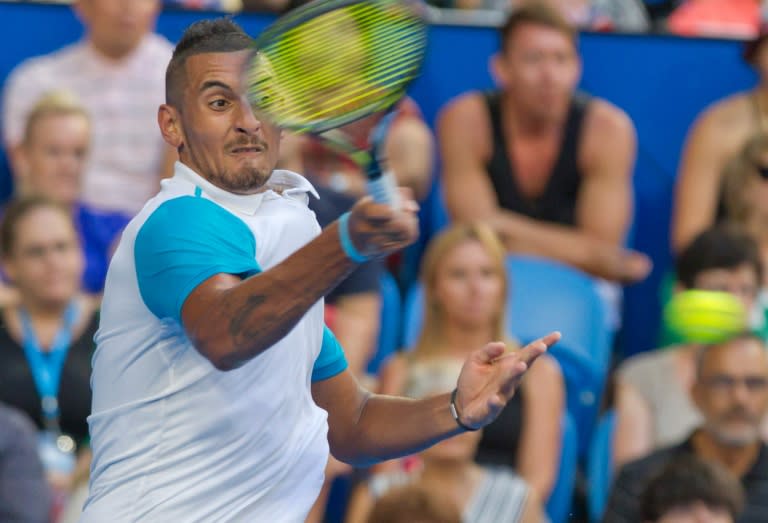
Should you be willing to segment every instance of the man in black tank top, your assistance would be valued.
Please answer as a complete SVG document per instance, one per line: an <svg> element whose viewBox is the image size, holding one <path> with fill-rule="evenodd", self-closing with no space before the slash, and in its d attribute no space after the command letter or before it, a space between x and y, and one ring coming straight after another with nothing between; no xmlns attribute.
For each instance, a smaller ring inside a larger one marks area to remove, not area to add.
<svg viewBox="0 0 768 523"><path fill-rule="evenodd" d="M450 102L441 112L437 127L440 143L445 194L449 211L453 220L485 220L494 225L510 251L552 258L604 279L631 283L647 276L651 263L645 255L622 248L632 216L632 177L636 148L635 132L630 118L620 109L607 102L576 91L581 69L576 43L577 33L556 11L541 5L531 5L515 10L501 29L501 50L492 60L492 70L500 90L484 93L470 92Z"/></svg>

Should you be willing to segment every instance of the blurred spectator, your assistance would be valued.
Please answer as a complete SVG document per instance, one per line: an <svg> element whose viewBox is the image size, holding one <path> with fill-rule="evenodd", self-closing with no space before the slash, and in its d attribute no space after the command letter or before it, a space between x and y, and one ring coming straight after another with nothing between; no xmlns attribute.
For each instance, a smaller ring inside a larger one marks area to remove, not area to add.
<svg viewBox="0 0 768 523"><path fill-rule="evenodd" d="M694 381L696 360L702 346L695 344L683 344L639 354L624 361L616 371L616 399L617 425L614 440L614 462L617 467L630 460L643 456L657 448L671 444L683 438L701 423L701 415L693 404L689 391ZM763 270L756 244L746 232L735 227L719 226L702 233L681 253L676 262L677 290L699 289L731 292L742 300L746 310L752 310L755 306Z"/></svg>
<svg viewBox="0 0 768 523"><path fill-rule="evenodd" d="M740 152L751 137L761 133L768 133L768 47L766 43L768 32L764 29L757 38L747 44L744 55L747 62L755 68L760 82L751 90L733 95L717 102L702 112L689 130L678 175L672 221L672 243L674 251L679 252L700 232L724 217L722 182L728 161Z"/></svg>
<svg viewBox="0 0 768 523"><path fill-rule="evenodd" d="M470 92L449 103L442 111L437 125L442 160L446 201L451 217L457 220L484 220L493 225L510 251L538 255L558 260L599 277L616 281L637 281L647 276L651 263L645 255L622 248L632 215L632 175L636 145L633 124L624 112L605 101L575 91L581 70L574 28L552 9L539 4L522 7L511 15L501 29L502 49L492 60L493 73L501 89L486 93Z"/></svg>
<svg viewBox="0 0 768 523"><path fill-rule="evenodd" d="M350 369L359 379L364 376L368 362L375 353L379 330L381 301L380 292L381 278L384 265L382 260L372 260L359 266L325 297L326 322L344 348ZM320 199L311 199L309 206L316 214L319 224L323 227L328 226L352 207L356 198L321 185L316 185Z"/></svg>
<svg viewBox="0 0 768 523"><path fill-rule="evenodd" d="M351 371L360 379L368 378L365 374L368 362L375 352L378 337L381 302L380 289L382 272L385 268L383 260L373 260L358 267L326 297L326 322L344 348ZM281 156L280 167L301 173L314 184L319 198L310 199L310 208L315 212L320 226L325 227L351 208L355 201L367 193L365 174L358 165L345 155L324 145L322 141L310 136L285 133L280 148ZM420 111L413 101L406 97L396 108L396 113L384 143L384 153L387 168L392 171L398 185L410 188L417 198L424 198L428 192L431 179L433 149L431 133L421 117ZM331 481L338 475L348 472L350 468L331 457L326 472L326 481L319 497L308 518L308 523L319 521L328 495ZM361 148L368 148L368 137L383 115L375 114L352 123L342 129L347 136Z"/></svg>
<svg viewBox="0 0 768 523"><path fill-rule="evenodd" d="M27 119L22 141L16 151L15 172L17 192L23 196L40 195L72 211L85 261L85 269L83 275L83 289L90 294L98 294L102 291L112 250L120 233L130 219L123 214L97 211L80 201L82 181L91 141L91 128L87 110L73 98L62 92L52 92L41 99L31 110Z"/></svg>
<svg viewBox="0 0 768 523"><path fill-rule="evenodd" d="M608 523L635 523L640 521L640 496L651 478L673 459L680 456L692 454L702 459L715 461L724 467L732 474L739 478L746 493L745 511L736 521L740 523L763 523L768 520L768 449L760 437L760 426L768 408L768 352L762 340L753 334L745 333L718 344L707 346L699 355L692 392L693 400L703 416L703 423L683 442L654 452L648 456L623 466L614 483L604 521Z"/></svg>
<svg viewBox="0 0 768 523"><path fill-rule="evenodd" d="M164 7L196 10L219 11L234 13L239 12L242 8L242 0L163 0Z"/></svg>
<svg viewBox="0 0 768 523"><path fill-rule="evenodd" d="M504 263L505 251L489 226L480 224L458 224L442 232L431 241L423 259L421 276L424 286L425 319L419 340L412 351L394 356L382 370L382 392L386 394L402 394L413 366L437 358L453 358L460 362L473 350L490 340L506 340L510 346L514 346L505 329L505 303L508 283ZM558 366L551 358L541 357L529 372L518 391L497 419L485 429L476 457L481 464L509 466L521 475L542 500L547 499L556 479L560 456L561 429L560 425L564 410L564 384Z"/></svg>
<svg viewBox="0 0 768 523"><path fill-rule="evenodd" d="M356 200L367 193L366 178L359 166L343 155L325 146L321 141L306 135L285 135L281 145L281 166L303 174L314 184L320 197L310 201L310 207L316 214L320 225L325 227L351 208ZM382 260L375 260L360 266L326 297L327 322L343 346L352 370L360 378L368 361L373 355L379 327L380 297L380 280L384 264ZM397 106L397 112L384 144L384 155L400 186L409 187L419 199L426 196L431 179L433 149L431 133L421 117L420 111L412 100L406 99ZM364 144L381 115L375 115L346 126L343 130L356 142Z"/></svg>
<svg viewBox="0 0 768 523"><path fill-rule="evenodd" d="M760 0L686 0L683 4L673 11L667 20L667 29L672 33L689 36L729 37L736 38L753 38L758 34L760 22Z"/></svg>
<svg viewBox="0 0 768 523"><path fill-rule="evenodd" d="M160 0L78 0L73 6L86 29L85 39L48 55L30 59L17 67L8 78L3 98L3 127L5 144L11 153L22 142L27 115L40 98L50 91L65 89L74 93L89 110L92 124L92 151L83 182L83 201L98 209L132 214L139 210L148 198L157 191L160 177L170 172L177 153L163 143L156 123L158 106L164 101L164 73L172 51L171 44L164 38L152 32L160 7Z"/></svg>
<svg viewBox="0 0 768 523"><path fill-rule="evenodd" d="M359 266L325 297L326 322L344 348L350 369L359 380L367 380L366 369L368 363L375 353L380 324L381 298L380 294L381 278L385 268L383 260L373 260ZM329 225L352 207L359 197L367 192L365 175L356 164L344 156L324 146L322 141L309 137L286 134L281 144L281 166L304 174L315 186L319 198L311 198L309 204L322 228ZM413 102L407 100L400 104L396 118L385 141L385 156L399 183L408 185L415 191L420 191L422 196L426 195L431 175L432 148L431 135ZM328 496L331 482L335 477L350 471L349 467L331 457L327 468L324 487L308 519L308 523L319 521ZM375 115L346 126L345 132L362 144L380 117Z"/></svg>
<svg viewBox="0 0 768 523"><path fill-rule="evenodd" d="M32 419L40 432L38 448L49 479L61 501L87 477L90 464L87 418L91 407L90 375L93 338L98 326L98 317L93 301L85 298L79 293L83 262L71 214L58 205L40 198L29 198L14 202L6 208L0 230L0 248L4 272L19 291L20 304L0 310L0 401L19 409Z"/></svg>
<svg viewBox="0 0 768 523"><path fill-rule="evenodd" d="M764 263L768 262L768 134L760 133L749 139L738 155L729 161L724 170L722 185L722 203L724 219L741 225L755 238L761 251ZM767 282L761 282L761 286L768 287Z"/></svg>
<svg viewBox="0 0 768 523"><path fill-rule="evenodd" d="M738 480L718 463L699 459L690 455L681 455L668 463L661 473L652 479L644 491L641 500L641 519L646 523L734 523L742 510L744 502L744 492Z"/></svg>
<svg viewBox="0 0 768 523"><path fill-rule="evenodd" d="M393 489L381 497L374 505L366 523L461 523L460 513L452 504L420 488L414 487L403 487Z"/></svg>
<svg viewBox="0 0 768 523"><path fill-rule="evenodd" d="M164 0L164 5L168 7L186 9L220 11L234 13L242 11L253 11L257 12L274 11L284 11L288 6L291 0Z"/></svg>
<svg viewBox="0 0 768 523"><path fill-rule="evenodd" d="M473 9L500 11L509 11L533 4L547 4L551 7L558 10L575 28L597 31L614 31L637 32L647 31L650 27L650 21L642 0L429 0L429 3L437 7L468 10Z"/></svg>
<svg viewBox="0 0 768 523"><path fill-rule="evenodd" d="M364 523L375 500L393 488L408 485L415 485L436 496L441 496L445 503L453 503L460 509L464 523L498 523L499 514L504 514L504 521L511 523L523 522L540 523L544 517L535 493L531 492L525 482L507 469L498 467L480 467L473 460L481 435L480 431L462 433L440 442L421 452L409 470L382 473L372 476L369 481L356 489L350 501L347 523ZM431 394L450 391L455 385L461 371L462 363L460 359L445 359L438 356L415 364L410 369L404 391L408 397L421 398Z"/></svg>
<svg viewBox="0 0 768 523"><path fill-rule="evenodd" d="M433 147L432 135L421 115L421 111L412 99L406 98L396 106L396 115L385 141L383 151L387 168L392 171L399 186L411 188L417 200L422 200L429 191L432 173ZM281 144L281 166L309 177L313 182L357 198L366 193L366 178L359 166L345 155L329 148L322 141L307 135L286 134ZM375 114L341 128L348 137L362 148L366 148L369 135L383 115Z"/></svg>
<svg viewBox="0 0 768 523"><path fill-rule="evenodd" d="M28 419L20 412L0 403L0 521L11 523L51 523L51 495L35 445L35 431Z"/></svg>
<svg viewBox="0 0 768 523"><path fill-rule="evenodd" d="M517 6L539 3L547 3L551 6L557 8L571 24L578 28L597 31L623 31L640 32L647 31L650 27L650 22L646 11L641 0L512 0L513 4Z"/></svg>

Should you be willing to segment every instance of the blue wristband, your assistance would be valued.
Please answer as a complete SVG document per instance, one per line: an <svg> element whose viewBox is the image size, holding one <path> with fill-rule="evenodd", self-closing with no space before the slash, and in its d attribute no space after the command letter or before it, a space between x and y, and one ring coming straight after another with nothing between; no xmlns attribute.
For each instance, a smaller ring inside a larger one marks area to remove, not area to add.
<svg viewBox="0 0 768 523"><path fill-rule="evenodd" d="M368 258L359 252L355 247L349 235L348 224L350 213L348 212L342 214L338 220L339 237L342 249L349 259L356 263L363 263L369 260Z"/></svg>

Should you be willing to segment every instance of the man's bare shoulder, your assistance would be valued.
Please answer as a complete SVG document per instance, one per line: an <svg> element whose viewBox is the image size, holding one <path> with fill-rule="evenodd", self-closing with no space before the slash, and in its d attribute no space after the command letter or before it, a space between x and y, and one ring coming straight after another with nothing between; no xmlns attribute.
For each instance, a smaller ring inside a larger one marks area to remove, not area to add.
<svg viewBox="0 0 768 523"><path fill-rule="evenodd" d="M461 143L464 153L468 153L477 158L487 158L491 153L491 124L487 106L484 96L481 92L473 91L461 95L448 102L440 111L437 118L436 131L442 147L454 148L457 143Z"/></svg>
<svg viewBox="0 0 768 523"><path fill-rule="evenodd" d="M636 141L636 134L633 122L626 112L612 103L595 97L591 102L583 124L583 134L580 141L580 164L586 172L591 172L592 168L603 164L618 155L625 157L626 161L630 162L635 153ZM612 175L625 176L620 170L611 170Z"/></svg>
<svg viewBox="0 0 768 523"><path fill-rule="evenodd" d="M460 95L448 101L441 109L438 116L438 127L445 125L465 125L468 120L474 122L483 119L487 120L487 112L486 105L483 94L477 91L472 91Z"/></svg>
<svg viewBox="0 0 768 523"><path fill-rule="evenodd" d="M585 118L585 132L602 137L621 137L630 138L634 136L634 125L628 114L622 109L608 101L598 98L594 98L591 102Z"/></svg>
<svg viewBox="0 0 768 523"><path fill-rule="evenodd" d="M716 101L705 108L698 116L695 123L698 127L705 126L709 126L731 130L738 128L751 127L755 119L755 106L750 92L740 92Z"/></svg>

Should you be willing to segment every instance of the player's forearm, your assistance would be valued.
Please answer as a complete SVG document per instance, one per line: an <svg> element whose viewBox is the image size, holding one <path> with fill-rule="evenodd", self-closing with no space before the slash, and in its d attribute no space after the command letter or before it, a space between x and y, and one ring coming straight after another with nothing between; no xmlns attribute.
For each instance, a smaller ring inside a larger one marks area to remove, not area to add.
<svg viewBox="0 0 768 523"><path fill-rule="evenodd" d="M435 397L421 400L379 395L371 395L365 402L353 432L342 442L337 442L332 449L335 457L356 466L366 466L377 462L418 452L445 438L458 434L463 431L457 424L450 412L450 394L443 394Z"/></svg>
<svg viewBox="0 0 768 523"><path fill-rule="evenodd" d="M192 333L196 345L219 369L226 370L238 367L270 347L285 336L298 322L310 307L333 288L354 269L354 265L344 253L339 242L338 224L332 224L315 239L273 268L249 278L217 294L214 303L210 303L203 313L208 316L201 329Z"/></svg>

